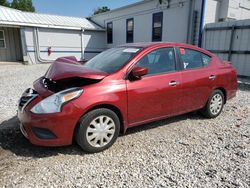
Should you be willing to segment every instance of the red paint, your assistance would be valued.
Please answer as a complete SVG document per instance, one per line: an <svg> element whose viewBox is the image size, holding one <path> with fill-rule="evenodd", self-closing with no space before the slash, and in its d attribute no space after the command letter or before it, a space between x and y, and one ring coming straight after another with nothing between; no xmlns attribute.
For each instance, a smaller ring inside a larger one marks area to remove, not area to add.
<svg viewBox="0 0 250 188"><path fill-rule="evenodd" d="M125 130L129 127L193 111L204 107L210 95L214 89L220 88L226 91L227 100L235 96L237 89L237 75L236 71L230 64L226 64L213 54L205 50L189 45L174 43L146 43L142 44L132 44L128 46L142 47L144 49L134 57L130 62L117 72L109 75L101 71L85 68L72 57L58 59L51 67L45 76L55 80L76 76L102 80L99 82L91 85L83 86L84 91L81 97L68 103L62 108L62 112L53 114L41 115L31 114L30 109L43 98L53 94L52 92L43 87L41 78L34 82L34 87L40 96L30 103L26 108L23 113L18 112L18 116L26 131L28 139L34 144L48 146L55 146L68 145L72 143L74 131L78 121L88 111L100 105L112 106L119 110L122 116L124 129ZM151 51L163 47L167 47L190 48L205 53L211 57L211 62L208 67L178 71L170 73L155 75L146 75L139 79L133 81L126 79L126 75L132 70L137 74L145 73L145 69L132 69L138 60ZM57 136L57 139L51 140L41 140L36 137L30 127L37 127L49 129ZM207 79L211 75L216 75L216 80L211 80ZM170 86L169 82L177 82L176 86Z"/></svg>
<svg viewBox="0 0 250 188"><path fill-rule="evenodd" d="M137 67L133 68L132 72L131 70L132 76L136 78L136 77L140 78L145 75L148 74L148 68L142 67Z"/></svg>

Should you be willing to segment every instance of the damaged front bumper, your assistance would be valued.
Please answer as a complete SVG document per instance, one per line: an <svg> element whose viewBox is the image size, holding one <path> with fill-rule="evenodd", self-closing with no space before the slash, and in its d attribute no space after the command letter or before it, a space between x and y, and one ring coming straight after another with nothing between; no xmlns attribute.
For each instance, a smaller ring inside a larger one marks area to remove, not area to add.
<svg viewBox="0 0 250 188"><path fill-rule="evenodd" d="M58 113L48 114L35 114L30 111L31 108L43 99L35 90L29 89L25 91L25 92L21 98L18 107L18 118L20 121L20 128L22 133L31 143L35 145L46 146L61 146L68 145L72 144L73 136L75 127L82 114L82 110L79 108L72 102L67 103L62 109L62 111ZM32 95L35 94L36 96Z"/></svg>

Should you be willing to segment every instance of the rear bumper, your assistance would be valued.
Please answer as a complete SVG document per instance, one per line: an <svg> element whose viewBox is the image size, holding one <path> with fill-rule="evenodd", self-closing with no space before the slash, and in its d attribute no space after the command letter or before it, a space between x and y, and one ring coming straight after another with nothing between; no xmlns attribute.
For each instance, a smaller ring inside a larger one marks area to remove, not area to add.
<svg viewBox="0 0 250 188"><path fill-rule="evenodd" d="M20 121L20 129L22 133L31 143L35 145L46 146L63 146L72 144L74 132L75 127L82 114L81 109L77 108L73 103L69 103L62 108L62 112L58 113L50 114L33 114L30 110L40 99L35 99L32 103L27 106L22 113L19 109L18 114L18 118Z"/></svg>
<svg viewBox="0 0 250 188"><path fill-rule="evenodd" d="M227 99L228 100L232 99L232 98L236 97L237 90L233 91L228 92Z"/></svg>
<svg viewBox="0 0 250 188"><path fill-rule="evenodd" d="M238 85L237 80L233 82L232 85L231 84L229 88L231 89L228 89L227 94L227 100L229 100L235 97L236 97L237 92L238 88Z"/></svg>

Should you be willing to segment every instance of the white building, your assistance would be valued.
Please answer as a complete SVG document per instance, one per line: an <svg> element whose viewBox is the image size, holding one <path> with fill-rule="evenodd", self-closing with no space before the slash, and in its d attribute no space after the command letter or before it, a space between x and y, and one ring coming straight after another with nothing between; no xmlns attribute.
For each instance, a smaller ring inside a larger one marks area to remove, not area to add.
<svg viewBox="0 0 250 188"><path fill-rule="evenodd" d="M221 10L217 13L218 17L218 21L238 20L249 19L250 17L250 0L221 0L220 2L219 0L218 8L219 6Z"/></svg>
<svg viewBox="0 0 250 188"><path fill-rule="evenodd" d="M84 18L68 17L24 12L0 6L0 61L27 61L30 63L48 62L62 56L76 56L78 60L89 59L98 53L108 48L126 43L137 42L166 41L170 41L186 43L198 45L201 41L202 30L205 24L215 22L250 18L250 0L145 0L133 4L93 16L89 20Z"/></svg>
<svg viewBox="0 0 250 188"><path fill-rule="evenodd" d="M107 33L105 41L107 42L107 47L110 47L126 43L133 42L169 41L193 44L197 45L201 36L202 30L205 24L234 19L250 19L250 0L145 0L134 4L126 6L93 16L91 20L103 27L107 28Z"/></svg>
<svg viewBox="0 0 250 188"><path fill-rule="evenodd" d="M22 12L21 11L0 6L0 61L26 61L30 63L36 63L49 62L63 56L76 56L77 60L89 59L91 58L105 49L105 30L99 26L84 18L70 17Z"/></svg>

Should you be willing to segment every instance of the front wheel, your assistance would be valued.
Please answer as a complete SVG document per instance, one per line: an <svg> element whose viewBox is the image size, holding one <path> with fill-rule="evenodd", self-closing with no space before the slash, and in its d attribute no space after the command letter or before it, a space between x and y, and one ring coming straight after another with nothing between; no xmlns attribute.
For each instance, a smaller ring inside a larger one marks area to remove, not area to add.
<svg viewBox="0 0 250 188"><path fill-rule="evenodd" d="M113 144L116 140L119 134L120 130L120 121L117 115L112 111L108 109L102 108L101 109L97 109L89 112L83 116L80 120L79 125L77 129L75 134L76 142L80 145L83 150L89 153L93 153L100 152L112 146Z"/></svg>
<svg viewBox="0 0 250 188"><path fill-rule="evenodd" d="M214 118L218 116L222 111L224 106L224 95L222 91L220 90L215 90L211 95L209 98L207 103L203 110L201 111L204 116L208 118Z"/></svg>

